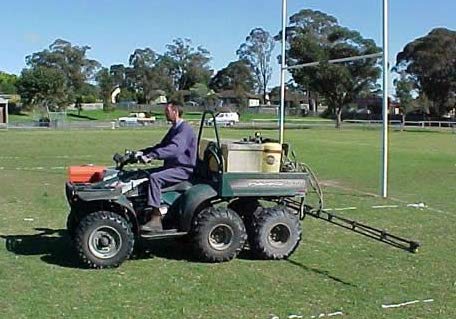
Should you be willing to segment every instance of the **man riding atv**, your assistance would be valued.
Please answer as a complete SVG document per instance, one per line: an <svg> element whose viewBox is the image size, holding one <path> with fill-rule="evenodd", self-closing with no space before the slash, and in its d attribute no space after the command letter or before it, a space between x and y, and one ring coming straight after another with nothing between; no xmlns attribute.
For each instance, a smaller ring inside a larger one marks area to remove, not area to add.
<svg viewBox="0 0 456 319"><path fill-rule="evenodd" d="M197 144L197 140L192 128L188 123L184 122L182 118L183 110L179 105L171 102L165 106L165 114L168 121L172 122L172 126L164 137L161 142L152 147L143 149L136 153L140 161L147 163L154 159L159 160L164 160L164 165L156 169L152 170L149 176L149 186L147 196L147 206L144 211L144 219L145 223L141 228L142 231L153 232L163 232L160 209L161 197L161 188L171 186L179 182L187 180L191 177L196 164Z"/></svg>

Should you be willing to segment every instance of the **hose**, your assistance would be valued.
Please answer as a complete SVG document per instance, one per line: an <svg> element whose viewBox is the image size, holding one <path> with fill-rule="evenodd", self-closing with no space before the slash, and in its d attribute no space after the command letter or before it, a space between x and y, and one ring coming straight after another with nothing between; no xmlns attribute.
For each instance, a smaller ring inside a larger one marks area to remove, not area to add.
<svg viewBox="0 0 456 319"><path fill-rule="evenodd" d="M309 177L310 185L318 196L318 208L312 208L313 213L314 212L319 212L323 210L324 204L324 198L322 189L318 180L315 174L311 168L306 163L300 162L301 163L297 163L297 170L308 173ZM302 204L304 204L304 197L303 200Z"/></svg>

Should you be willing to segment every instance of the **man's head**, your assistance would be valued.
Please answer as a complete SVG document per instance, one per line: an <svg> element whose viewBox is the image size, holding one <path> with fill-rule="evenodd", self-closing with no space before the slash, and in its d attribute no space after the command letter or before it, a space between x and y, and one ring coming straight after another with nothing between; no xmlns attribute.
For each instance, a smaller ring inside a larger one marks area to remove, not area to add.
<svg viewBox="0 0 456 319"><path fill-rule="evenodd" d="M170 102L165 107L165 113L167 120L173 122L171 123L176 123L182 117L183 111L182 107L177 104L178 103Z"/></svg>

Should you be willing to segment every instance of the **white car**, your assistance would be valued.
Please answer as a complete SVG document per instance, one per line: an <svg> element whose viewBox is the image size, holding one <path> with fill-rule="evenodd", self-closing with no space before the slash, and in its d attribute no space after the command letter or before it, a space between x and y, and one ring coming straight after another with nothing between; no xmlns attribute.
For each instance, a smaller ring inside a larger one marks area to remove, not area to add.
<svg viewBox="0 0 456 319"><path fill-rule="evenodd" d="M156 117L146 117L145 113L141 112L139 113L130 113L129 116L125 117L120 117L118 120L119 125L122 126L127 126L144 125L148 125L156 121Z"/></svg>
<svg viewBox="0 0 456 319"><path fill-rule="evenodd" d="M219 125L232 126L237 123L239 122L239 114L235 112L219 112L215 117L216 123ZM213 118L209 118L207 121L208 126L213 124Z"/></svg>

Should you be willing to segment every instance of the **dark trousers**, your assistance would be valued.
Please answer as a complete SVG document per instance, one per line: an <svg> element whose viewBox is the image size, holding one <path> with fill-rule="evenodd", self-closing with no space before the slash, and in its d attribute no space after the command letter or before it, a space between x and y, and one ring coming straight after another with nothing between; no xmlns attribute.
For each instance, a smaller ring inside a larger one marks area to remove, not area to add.
<svg viewBox="0 0 456 319"><path fill-rule="evenodd" d="M148 202L148 206L156 208L160 208L161 198L161 189L165 187L169 187L182 181L185 181L189 179L193 171L194 170L190 168L180 167L167 168L165 167L161 167L153 170L149 177Z"/></svg>

